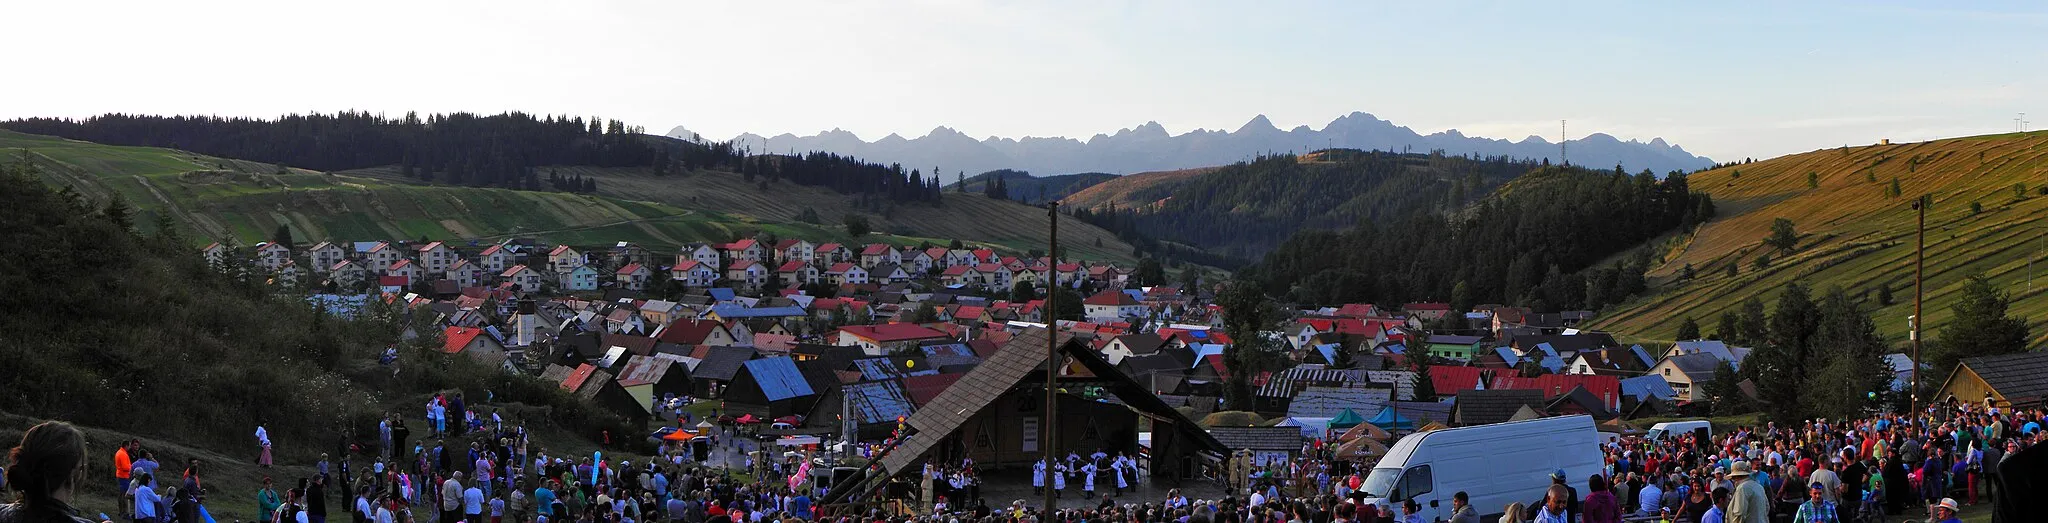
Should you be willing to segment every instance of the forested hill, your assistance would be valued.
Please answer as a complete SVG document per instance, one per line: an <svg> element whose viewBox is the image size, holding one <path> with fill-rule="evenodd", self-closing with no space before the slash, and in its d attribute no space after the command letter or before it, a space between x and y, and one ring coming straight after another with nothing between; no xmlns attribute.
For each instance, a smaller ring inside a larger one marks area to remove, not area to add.
<svg viewBox="0 0 2048 523"><path fill-rule="evenodd" d="M1269 291L1301 302L1330 304L1367 300L1383 303L1417 300L1450 301L1455 309L1479 303L1518 304L1542 310L1597 309L1644 290L1643 274L1651 264L1650 252L1641 249L1611 265L1600 265L1603 260L1624 253L1663 233L1689 228L1714 216L1713 203L1706 195L1691 191L1683 174L1672 174L1660 180L1648 172L1595 171L1572 167L1541 167L1498 189L1459 213L1436 213L1427 205L1396 206L1404 215L1382 215L1345 231L1303 230L1239 274L1267 284Z"/></svg>
<svg viewBox="0 0 2048 523"><path fill-rule="evenodd" d="M1471 159L1465 157L1338 149L1298 156L1290 154L1274 155L1208 170L1140 174L1103 182L1073 195L1067 202L1088 221L1125 235L1142 234L1158 240L1194 246L1231 257L1253 259L1276 247L1297 230L1346 228L1361 221L1388 224L1413 215L1456 209L1514 177L1537 167L1538 163L1503 158Z"/></svg>
<svg viewBox="0 0 2048 523"><path fill-rule="evenodd" d="M1052 200L1058 200L1097 184L1117 179L1118 175L1103 173L1080 173L1038 177L1024 171L1001 169L980 174L951 182L945 187L948 191L988 194L991 185L998 185L1003 188L1004 195L1009 199L1031 204L1038 204Z"/></svg>
<svg viewBox="0 0 2048 523"><path fill-rule="evenodd" d="M464 186L595 193L596 187L543 178L542 166L643 167L663 175L703 170L719 170L788 181L898 202L936 202L940 184L936 173L928 177L897 165L879 165L829 153L793 155L758 155L730 143L702 143L649 135L620 121L507 113L486 116L466 113L390 118L368 113L343 112L334 114L288 115L272 119L110 114L81 120L37 118L0 122L0 129L115 145L162 147L232 158L328 172L396 165L407 178Z"/></svg>

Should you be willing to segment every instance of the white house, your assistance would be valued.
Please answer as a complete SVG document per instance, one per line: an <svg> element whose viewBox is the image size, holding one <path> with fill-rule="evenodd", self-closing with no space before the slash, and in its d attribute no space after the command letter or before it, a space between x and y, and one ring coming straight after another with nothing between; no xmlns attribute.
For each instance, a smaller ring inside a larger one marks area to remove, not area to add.
<svg viewBox="0 0 2048 523"><path fill-rule="evenodd" d="M1122 291L1113 289L1104 291L1088 298L1083 303L1086 317L1091 320L1110 320L1143 317L1146 312L1146 307Z"/></svg>
<svg viewBox="0 0 2048 523"><path fill-rule="evenodd" d="M868 283L868 272L864 269L851 263L842 262L825 271L824 276L828 282L836 285L845 284L861 284Z"/></svg>
<svg viewBox="0 0 2048 523"><path fill-rule="evenodd" d="M677 256L676 266L681 266L688 262L693 261L713 271L717 271L721 267L719 250L707 244L691 244L686 246Z"/></svg>
<svg viewBox="0 0 2048 523"><path fill-rule="evenodd" d="M291 257L290 247L282 244L266 242L259 243L256 249L258 265L273 272L279 269L286 263L290 261Z"/></svg>
<svg viewBox="0 0 2048 523"><path fill-rule="evenodd" d="M391 245L387 242L379 242L366 251L364 256L365 266L368 270L381 274L405 257L397 247Z"/></svg>
<svg viewBox="0 0 2048 523"><path fill-rule="evenodd" d="M311 247L308 251L313 271L324 272L347 257L347 252L342 248L330 242L320 242Z"/></svg>
<svg viewBox="0 0 2048 523"><path fill-rule="evenodd" d="M513 260L512 255L507 248L502 245L493 245L483 250L478 256L478 260L480 268L490 274L495 274L503 272Z"/></svg>
<svg viewBox="0 0 2048 523"><path fill-rule="evenodd" d="M569 246L561 245L552 250L548 256L549 268L552 272L561 273L567 273L577 267L583 266L586 262L582 254Z"/></svg>
<svg viewBox="0 0 2048 523"><path fill-rule="evenodd" d="M621 286L627 289L636 291L645 289L653 272L645 266L638 263L631 263L616 270L616 277Z"/></svg>
<svg viewBox="0 0 2048 523"><path fill-rule="evenodd" d="M506 282L517 285L520 292L536 292L540 290L542 285L542 277L541 273L525 265L515 265L499 275Z"/></svg>
<svg viewBox="0 0 2048 523"><path fill-rule="evenodd" d="M717 281L719 274L713 266L693 260L682 260L671 269L671 279L684 282L685 286L696 287L710 287Z"/></svg>
<svg viewBox="0 0 2048 523"><path fill-rule="evenodd" d="M437 240L421 247L418 250L418 258L423 269L430 274L443 273L460 258L454 249Z"/></svg>

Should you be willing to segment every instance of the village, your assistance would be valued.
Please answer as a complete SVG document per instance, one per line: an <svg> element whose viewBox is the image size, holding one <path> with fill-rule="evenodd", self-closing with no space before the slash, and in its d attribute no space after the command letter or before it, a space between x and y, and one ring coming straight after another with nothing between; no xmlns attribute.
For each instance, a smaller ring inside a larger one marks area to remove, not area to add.
<svg viewBox="0 0 2048 523"><path fill-rule="evenodd" d="M692 244L670 254L627 243L593 247L550 245L529 238L460 247L447 242L321 242L305 248L263 242L244 252L215 243L201 252L216 267L266 271L275 283L313 289L308 297L340 315L373 299L402 304L440 330L440 351L545 380L660 434L703 428L680 415L686 402L714 402L721 421L758 422L762 440L860 446L894 478L924 463L969 461L990 470L1023 470L1037 458L1048 344L1070 358L1060 371L1061 403L1059 449L1108 450L1140 456L1143 476L1158 478L1220 477L1226 468L1288 464L1324 441L1350 441L1360 429L1400 433L1587 414L1604 430L1621 431L1624 419L1709 415L1714 399L1706 389L1718 366L1739 367L1750 350L1709 339L1651 345L1620 343L1613 334L1578 329L1592 313L1481 305L1459 312L1446 303L1406 303L1393 310L1366 303L1297 309L1260 336L1285 355L1284 367L1251 375L1252 412L1223 412L1231 340L1213 284L1138 286L1130 269L1108 263L932 246L816 244L798 239L743 238L726 244ZM1080 296L1078 309L1047 317L1047 283ZM1911 379L1910 360L1894 354L1895 390ZM1970 398L1990 385L1972 381L1951 395ZM1336 455L1371 453L1370 445L1346 445ZM1745 380L1737 390L1754 396L1754 384Z"/></svg>

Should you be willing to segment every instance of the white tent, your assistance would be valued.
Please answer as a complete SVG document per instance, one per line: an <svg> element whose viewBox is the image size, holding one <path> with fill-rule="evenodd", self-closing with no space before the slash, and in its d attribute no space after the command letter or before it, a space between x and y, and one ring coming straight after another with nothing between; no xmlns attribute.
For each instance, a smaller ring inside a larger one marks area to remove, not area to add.
<svg viewBox="0 0 2048 523"><path fill-rule="evenodd" d="M1327 417L1287 417L1274 426L1284 426L1299 427L1303 435L1310 438L1323 439L1328 439L1329 424L1333 418Z"/></svg>
<svg viewBox="0 0 2048 523"><path fill-rule="evenodd" d="M785 436L777 440L777 444L783 446L817 445L821 443L821 439L816 436Z"/></svg>

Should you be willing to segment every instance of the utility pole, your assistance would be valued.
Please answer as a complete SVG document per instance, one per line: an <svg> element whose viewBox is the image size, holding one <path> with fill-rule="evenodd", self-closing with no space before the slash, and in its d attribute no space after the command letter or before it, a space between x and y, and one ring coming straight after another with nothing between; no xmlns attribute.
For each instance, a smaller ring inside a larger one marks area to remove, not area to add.
<svg viewBox="0 0 2048 523"><path fill-rule="evenodd" d="M1922 345L1921 334L1924 276L1924 237L1927 196L1923 195L1916 199L1912 206L1917 212L1915 267L1915 283L1914 314L1910 322L1911 331L1909 335L1913 344L1911 396L1911 412L1918 412L1918 386L1922 369L1921 349Z"/></svg>
<svg viewBox="0 0 2048 523"><path fill-rule="evenodd" d="M1059 202L1056 200L1048 203L1049 229L1048 252L1052 259L1054 272L1045 302L1045 311L1047 322L1047 337L1043 421L1040 425L1040 445L1047 477L1046 486L1043 490L1043 510L1040 521L1050 521L1053 513L1056 509L1058 490L1051 488L1055 450L1057 411L1057 379L1060 360L1058 337L1057 293L1061 290L1057 277L1059 261L1058 255L1057 226Z"/></svg>
<svg viewBox="0 0 2048 523"><path fill-rule="evenodd" d="M1565 166L1569 165L1567 146L1568 136L1566 129L1566 120L1560 120L1560 163Z"/></svg>

